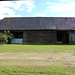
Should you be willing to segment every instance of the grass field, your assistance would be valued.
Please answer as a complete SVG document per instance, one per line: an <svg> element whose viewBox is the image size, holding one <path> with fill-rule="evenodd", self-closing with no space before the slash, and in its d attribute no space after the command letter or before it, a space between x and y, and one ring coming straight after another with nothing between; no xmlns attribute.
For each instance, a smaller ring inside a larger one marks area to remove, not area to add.
<svg viewBox="0 0 75 75"><path fill-rule="evenodd" d="M75 75L75 45L24 45L12 44L14 45L10 44L6 44L8 45L0 45L0 75Z"/></svg>

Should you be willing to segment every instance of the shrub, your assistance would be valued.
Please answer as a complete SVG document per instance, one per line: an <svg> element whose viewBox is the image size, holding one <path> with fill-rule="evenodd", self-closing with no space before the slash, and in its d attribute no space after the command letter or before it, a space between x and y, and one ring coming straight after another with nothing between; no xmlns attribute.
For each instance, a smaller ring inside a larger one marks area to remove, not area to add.
<svg viewBox="0 0 75 75"><path fill-rule="evenodd" d="M0 43L8 43L12 38L12 33L9 32L11 31L4 31L4 33L0 33Z"/></svg>
<svg viewBox="0 0 75 75"><path fill-rule="evenodd" d="M2 33L0 33L0 42L3 43L8 43L8 36Z"/></svg>

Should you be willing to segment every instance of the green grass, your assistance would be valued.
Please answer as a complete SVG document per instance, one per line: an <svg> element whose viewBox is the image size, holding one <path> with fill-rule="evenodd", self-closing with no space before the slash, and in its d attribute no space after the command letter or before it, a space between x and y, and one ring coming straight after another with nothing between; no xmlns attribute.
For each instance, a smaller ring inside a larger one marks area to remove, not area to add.
<svg viewBox="0 0 75 75"><path fill-rule="evenodd" d="M37 67L37 68L35 68L34 69L32 68L32 69L26 69L26 68L0 67L0 74L2 74L2 75L75 75L75 70L74 69L72 69L73 67L70 66L49 66L49 67L44 69L43 67L42 68L39 68ZM49 68L50 67L50 68Z"/></svg>
<svg viewBox="0 0 75 75"><path fill-rule="evenodd" d="M0 45L0 75L75 75L75 45L26 45L10 44L6 44L4 45Z"/></svg>
<svg viewBox="0 0 75 75"><path fill-rule="evenodd" d="M27 52L25 53L29 52L27 53L36 52L40 52L38 53L44 52L42 53L48 52L46 53L50 52L54 53L58 53L62 52L60 53L65 52L70 52L68 53L73 52L75 52L75 45L17 45L19 44L13 45L15 44L11 45L12 44L8 45L0 45L0 53L5 52L14 52L12 53L21 52Z"/></svg>

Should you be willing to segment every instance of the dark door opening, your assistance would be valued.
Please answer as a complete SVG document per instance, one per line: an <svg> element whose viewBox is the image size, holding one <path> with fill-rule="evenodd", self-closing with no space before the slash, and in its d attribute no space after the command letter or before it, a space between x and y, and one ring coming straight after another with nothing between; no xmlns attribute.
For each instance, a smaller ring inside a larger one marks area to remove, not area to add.
<svg viewBox="0 0 75 75"><path fill-rule="evenodd" d="M14 36L14 38L23 38L23 32L12 32Z"/></svg>
<svg viewBox="0 0 75 75"><path fill-rule="evenodd" d="M57 31L57 43L66 44L70 43L69 42L69 35L67 31Z"/></svg>
<svg viewBox="0 0 75 75"><path fill-rule="evenodd" d="M19 44L23 38L23 32L12 31L11 33L13 34L13 38L10 40L9 40L8 44L12 43L13 41L14 43L15 44Z"/></svg>

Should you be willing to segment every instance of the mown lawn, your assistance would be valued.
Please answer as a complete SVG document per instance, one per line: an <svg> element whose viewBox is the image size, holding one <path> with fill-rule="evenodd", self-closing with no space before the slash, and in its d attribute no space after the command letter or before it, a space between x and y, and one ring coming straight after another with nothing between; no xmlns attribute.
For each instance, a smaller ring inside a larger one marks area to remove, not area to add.
<svg viewBox="0 0 75 75"><path fill-rule="evenodd" d="M6 45L0 45L0 75L75 75L75 45L24 45L12 44L8 44Z"/></svg>

